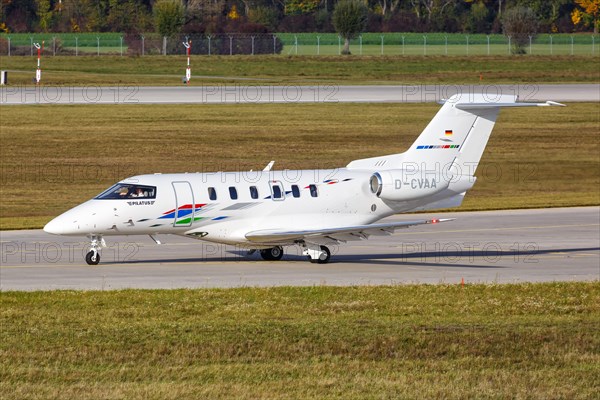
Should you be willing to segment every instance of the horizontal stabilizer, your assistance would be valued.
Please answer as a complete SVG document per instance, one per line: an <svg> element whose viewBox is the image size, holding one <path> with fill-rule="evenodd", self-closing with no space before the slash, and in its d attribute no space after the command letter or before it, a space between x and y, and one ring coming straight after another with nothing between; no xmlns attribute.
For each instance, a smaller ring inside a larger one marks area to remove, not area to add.
<svg viewBox="0 0 600 400"><path fill-rule="evenodd" d="M544 103L518 103L514 102L504 103L496 103L492 102L480 103L456 103L455 108L463 110L491 109L509 107L534 107L557 106L566 106L563 104L551 101L547 101Z"/></svg>
<svg viewBox="0 0 600 400"><path fill-rule="evenodd" d="M260 243L268 243L291 242L299 240L305 240L309 241L317 239L320 237L326 237L335 241L339 241L344 242L348 240L354 240L366 239L370 235L379 235L387 233L392 233L397 229L418 225L431 224L450 221L454 219L431 219L429 220L420 220L391 223L362 225L346 227L332 228L313 230L286 231L282 230L264 230L249 232L245 236L249 241Z"/></svg>

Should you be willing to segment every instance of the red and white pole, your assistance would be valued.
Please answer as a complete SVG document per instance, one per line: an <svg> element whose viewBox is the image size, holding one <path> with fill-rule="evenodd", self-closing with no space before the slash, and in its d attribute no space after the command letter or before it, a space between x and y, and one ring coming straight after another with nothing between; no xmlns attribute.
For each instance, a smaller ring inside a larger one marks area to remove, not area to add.
<svg viewBox="0 0 600 400"><path fill-rule="evenodd" d="M41 54L43 51L44 41L42 41L41 47L39 43L34 43L35 48L36 46L37 52L37 66L35 80L36 84L39 84L41 79Z"/></svg>
<svg viewBox="0 0 600 400"><path fill-rule="evenodd" d="M186 75L185 84L189 84L191 77L190 58L191 47L192 43L191 40L189 41L183 42L184 47L185 45L187 56L187 62Z"/></svg>

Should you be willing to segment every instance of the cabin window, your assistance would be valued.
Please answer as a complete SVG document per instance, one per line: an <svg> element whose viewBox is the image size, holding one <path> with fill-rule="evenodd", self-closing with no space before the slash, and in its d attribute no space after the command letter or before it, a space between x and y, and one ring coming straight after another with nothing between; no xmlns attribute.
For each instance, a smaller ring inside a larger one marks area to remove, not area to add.
<svg viewBox="0 0 600 400"><path fill-rule="evenodd" d="M115 199L156 199L156 187L152 186L119 183L118 183L117 183L97 196L96 199L102 200Z"/></svg>
<svg viewBox="0 0 600 400"><path fill-rule="evenodd" d="M317 186L313 184L312 183L309 187L310 193L312 197L318 197L318 195Z"/></svg>
<svg viewBox="0 0 600 400"><path fill-rule="evenodd" d="M235 187L231 186L230 188L229 186L229 192L231 200L237 200L238 196L237 191Z"/></svg>
<svg viewBox="0 0 600 400"><path fill-rule="evenodd" d="M297 185L293 185L291 186L292 192L292 194L294 198L299 198L300 196L300 190L298 186Z"/></svg>
<svg viewBox="0 0 600 400"><path fill-rule="evenodd" d="M217 195L216 191L214 187L209 187L208 189L209 199L214 201L215 200L217 199Z"/></svg>
<svg viewBox="0 0 600 400"><path fill-rule="evenodd" d="M278 185L272 185L272 197L275 199L280 199L283 197L281 187Z"/></svg>
<svg viewBox="0 0 600 400"><path fill-rule="evenodd" d="M252 199L258 199L259 197L259 195L258 190L256 186L250 186L249 191L250 189L250 195Z"/></svg>

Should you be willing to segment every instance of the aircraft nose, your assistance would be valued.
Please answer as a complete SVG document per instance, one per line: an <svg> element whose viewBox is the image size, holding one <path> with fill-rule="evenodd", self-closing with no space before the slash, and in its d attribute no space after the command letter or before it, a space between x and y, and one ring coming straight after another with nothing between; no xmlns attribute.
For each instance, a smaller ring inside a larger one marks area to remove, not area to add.
<svg viewBox="0 0 600 400"><path fill-rule="evenodd" d="M43 228L44 232L52 234L59 235L63 234L65 231L64 222L64 218L59 217L55 218L46 224Z"/></svg>

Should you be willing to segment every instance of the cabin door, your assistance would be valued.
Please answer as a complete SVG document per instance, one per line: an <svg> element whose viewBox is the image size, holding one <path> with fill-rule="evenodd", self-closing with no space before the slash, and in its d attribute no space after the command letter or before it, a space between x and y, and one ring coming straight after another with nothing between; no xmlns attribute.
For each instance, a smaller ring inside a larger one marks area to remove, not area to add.
<svg viewBox="0 0 600 400"><path fill-rule="evenodd" d="M194 195L190 183L185 181L180 181L171 183L174 189L176 204L174 218L174 227L190 227L193 221L194 205Z"/></svg>

